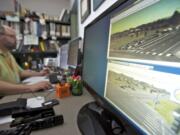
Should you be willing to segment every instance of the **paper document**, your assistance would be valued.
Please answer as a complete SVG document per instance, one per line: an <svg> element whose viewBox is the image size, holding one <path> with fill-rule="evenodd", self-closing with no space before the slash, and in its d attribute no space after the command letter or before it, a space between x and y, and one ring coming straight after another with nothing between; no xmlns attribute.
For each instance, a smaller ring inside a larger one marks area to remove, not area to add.
<svg viewBox="0 0 180 135"><path fill-rule="evenodd" d="M23 83L29 84L33 84L43 81L49 81L49 79L45 76L38 76L34 77L31 77L24 80Z"/></svg>
<svg viewBox="0 0 180 135"><path fill-rule="evenodd" d="M46 102L45 101L45 98L41 96L36 97L27 99L27 106L25 107L29 108L33 108L42 107L42 103Z"/></svg>
<svg viewBox="0 0 180 135"><path fill-rule="evenodd" d="M12 115L10 115L6 116L0 117L0 124L3 124L11 122L13 120L15 120L10 116Z"/></svg>

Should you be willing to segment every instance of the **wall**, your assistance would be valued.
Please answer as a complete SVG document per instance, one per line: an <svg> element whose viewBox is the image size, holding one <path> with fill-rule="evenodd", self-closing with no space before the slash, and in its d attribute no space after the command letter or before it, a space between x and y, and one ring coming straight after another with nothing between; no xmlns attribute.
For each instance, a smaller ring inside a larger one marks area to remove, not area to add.
<svg viewBox="0 0 180 135"><path fill-rule="evenodd" d="M96 18L102 13L116 2L119 0L108 0L104 1L100 7L94 12L93 9L93 0L91 0L91 13L85 21L81 24L81 20L80 16L81 18L80 7L80 1L82 0L78 0L78 23L79 31L78 35L81 37L84 37L84 28Z"/></svg>
<svg viewBox="0 0 180 135"><path fill-rule="evenodd" d="M21 3L22 7L24 7L30 9L32 11L36 11L40 13L46 13L51 16L59 16L60 13L63 8L68 9L70 9L70 0L17 0ZM9 10L10 11L14 11L13 0L0 0L0 10L5 11Z"/></svg>
<svg viewBox="0 0 180 135"><path fill-rule="evenodd" d="M76 0L70 0L70 7L71 9L73 5Z"/></svg>
<svg viewBox="0 0 180 135"><path fill-rule="evenodd" d="M14 11L13 0L0 0L0 11Z"/></svg>
<svg viewBox="0 0 180 135"><path fill-rule="evenodd" d="M78 0L72 0L70 1L74 3L70 3L71 7L71 19L70 17L71 21L71 39L77 38L78 36L78 30L79 32L78 23L78 14L77 9L78 11L77 6L77 4Z"/></svg>

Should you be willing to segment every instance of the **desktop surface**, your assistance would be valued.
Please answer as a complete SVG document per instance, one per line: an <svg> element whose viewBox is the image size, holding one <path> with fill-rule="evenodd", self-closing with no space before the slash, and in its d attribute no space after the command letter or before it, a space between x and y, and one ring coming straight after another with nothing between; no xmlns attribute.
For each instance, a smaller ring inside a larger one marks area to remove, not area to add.
<svg viewBox="0 0 180 135"><path fill-rule="evenodd" d="M64 118L64 124L50 128L40 130L31 132L31 135L42 135L46 134L55 135L59 134L64 135L81 135L77 125L77 116L80 109L86 104L90 102L94 101L93 97L84 89L83 95L81 96L72 96L60 99L55 97L55 92L49 91L40 92L32 94L33 93L20 94L7 96L1 99L0 102L1 103L3 103L13 101L20 97L23 98L31 98L35 96L37 97L40 96L46 97L45 98L46 101L55 98L59 100L60 104L55 106L54 107L54 108L56 115L62 114ZM8 129L9 127L9 123L1 125L0 124L0 129Z"/></svg>

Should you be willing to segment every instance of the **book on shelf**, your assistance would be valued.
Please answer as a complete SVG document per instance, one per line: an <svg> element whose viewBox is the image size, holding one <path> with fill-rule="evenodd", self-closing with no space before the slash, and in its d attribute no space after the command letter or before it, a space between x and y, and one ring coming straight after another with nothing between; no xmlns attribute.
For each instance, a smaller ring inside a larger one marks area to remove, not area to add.
<svg viewBox="0 0 180 135"><path fill-rule="evenodd" d="M5 17L7 21L14 22L19 22L20 20L19 16L14 16L6 15Z"/></svg>
<svg viewBox="0 0 180 135"><path fill-rule="evenodd" d="M38 33L39 37L42 37L43 39L47 39L48 35L48 28L46 24L39 24Z"/></svg>
<svg viewBox="0 0 180 135"><path fill-rule="evenodd" d="M17 52L21 52L23 47L23 40L21 40L19 44L16 48Z"/></svg>
<svg viewBox="0 0 180 135"><path fill-rule="evenodd" d="M35 35L24 35L24 45L38 45L39 43L39 37Z"/></svg>
<svg viewBox="0 0 180 135"><path fill-rule="evenodd" d="M24 27L23 33L26 34L30 34L30 22L25 22L24 25L23 29Z"/></svg>
<svg viewBox="0 0 180 135"><path fill-rule="evenodd" d="M55 23L51 22L50 22L49 26L50 24L50 36L55 36L55 35L56 31L55 33L56 27Z"/></svg>
<svg viewBox="0 0 180 135"><path fill-rule="evenodd" d="M57 51L59 47L57 44L58 44L57 41L53 40L50 40L46 46L48 51L51 52L57 52Z"/></svg>
<svg viewBox="0 0 180 135"><path fill-rule="evenodd" d="M70 26L66 25L61 25L61 37L70 37Z"/></svg>
<svg viewBox="0 0 180 135"><path fill-rule="evenodd" d="M43 52L45 52L47 49L45 45L45 41L41 40L39 43L40 47L40 50Z"/></svg>
<svg viewBox="0 0 180 135"><path fill-rule="evenodd" d="M38 37L38 28L39 30L38 23L40 22L34 21L30 21L30 33L33 35L37 35Z"/></svg>
<svg viewBox="0 0 180 135"><path fill-rule="evenodd" d="M18 51L22 44L23 40L17 40L16 43L16 50Z"/></svg>
<svg viewBox="0 0 180 135"><path fill-rule="evenodd" d="M61 31L61 25L60 24L56 24L56 36L59 37L60 37Z"/></svg>

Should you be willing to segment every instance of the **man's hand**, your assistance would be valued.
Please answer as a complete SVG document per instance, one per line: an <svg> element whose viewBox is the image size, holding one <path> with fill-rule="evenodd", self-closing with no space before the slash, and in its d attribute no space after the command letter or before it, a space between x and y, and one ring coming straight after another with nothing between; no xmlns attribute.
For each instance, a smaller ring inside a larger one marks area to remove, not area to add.
<svg viewBox="0 0 180 135"><path fill-rule="evenodd" d="M35 83L37 84L28 85L29 90L32 92L38 91L41 90L47 90L52 88L52 84L51 86L50 82L46 81L42 81L44 82Z"/></svg>

